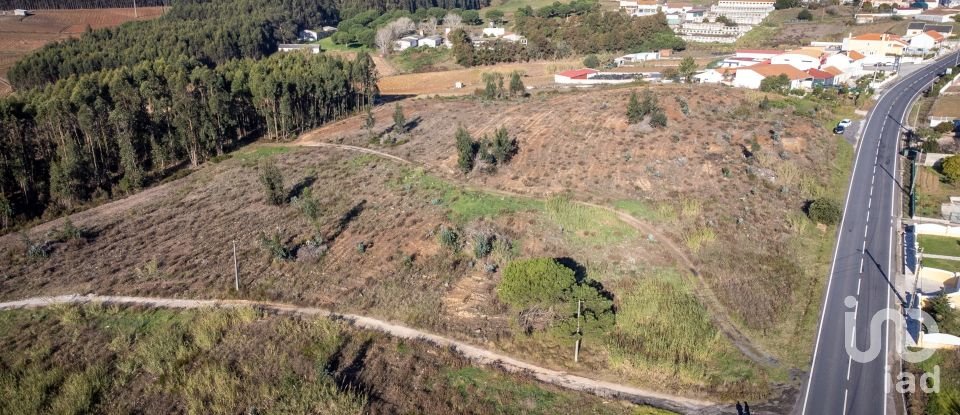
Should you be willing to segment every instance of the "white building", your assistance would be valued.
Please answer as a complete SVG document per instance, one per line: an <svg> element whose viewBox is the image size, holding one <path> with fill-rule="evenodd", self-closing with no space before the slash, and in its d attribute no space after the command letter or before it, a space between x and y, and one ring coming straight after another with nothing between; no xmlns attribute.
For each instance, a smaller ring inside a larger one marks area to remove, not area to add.
<svg viewBox="0 0 960 415"><path fill-rule="evenodd" d="M747 25L756 25L761 23L771 12L775 10L774 4L775 0L719 0L717 4L711 7L711 14L715 16L724 16L738 24Z"/></svg>
<svg viewBox="0 0 960 415"><path fill-rule="evenodd" d="M712 43L733 43L745 33L752 28L746 25L728 26L722 23L711 22L707 23L702 23L690 22L673 29L683 40L691 42Z"/></svg>
<svg viewBox="0 0 960 415"><path fill-rule="evenodd" d="M789 65L758 64L750 67L737 69L733 82L733 86L754 89L759 89L762 81L768 77L786 75L790 82L789 89L801 89L812 83L812 76Z"/></svg>
<svg viewBox="0 0 960 415"><path fill-rule="evenodd" d="M406 36L399 39L394 42L394 50L401 51L411 48L414 48L418 46L420 38L416 36Z"/></svg>
<svg viewBox="0 0 960 415"><path fill-rule="evenodd" d="M483 29L482 35L486 37L500 37L504 36L505 32L505 28L501 27L488 27Z"/></svg>
<svg viewBox="0 0 960 415"><path fill-rule="evenodd" d="M527 39L523 36L518 34L512 33L508 33L501 37L502 41L503 40L520 44L525 45L527 44Z"/></svg>
<svg viewBox="0 0 960 415"><path fill-rule="evenodd" d="M944 38L940 33L931 30L914 36L909 39L909 43L910 49L922 53L926 53L933 49L939 48Z"/></svg>
<svg viewBox="0 0 960 415"><path fill-rule="evenodd" d="M418 40L417 45L419 47L428 47L435 48L443 45L444 41L443 37L439 36L429 36Z"/></svg>
<svg viewBox="0 0 960 415"><path fill-rule="evenodd" d="M624 55L613 60L617 66L631 65L630 64L652 60L659 60L661 57L659 52L643 52L641 53L636 53Z"/></svg>
<svg viewBox="0 0 960 415"><path fill-rule="evenodd" d="M24 9L15 9L13 12L15 16L26 16L32 14L33 14L32 11Z"/></svg>
<svg viewBox="0 0 960 415"><path fill-rule="evenodd" d="M316 44L278 44L278 52L299 52L306 53L319 54L321 50L320 46Z"/></svg>
<svg viewBox="0 0 960 415"><path fill-rule="evenodd" d="M799 49L786 52L773 57L769 60L771 64L784 64L792 66L801 71L805 71L809 69L816 69L820 67L821 63L821 58L822 52L814 49Z"/></svg>
<svg viewBox="0 0 960 415"><path fill-rule="evenodd" d="M717 69L708 69L704 71L693 76L694 82L697 83L718 84L723 83L727 80L726 75L729 70Z"/></svg>

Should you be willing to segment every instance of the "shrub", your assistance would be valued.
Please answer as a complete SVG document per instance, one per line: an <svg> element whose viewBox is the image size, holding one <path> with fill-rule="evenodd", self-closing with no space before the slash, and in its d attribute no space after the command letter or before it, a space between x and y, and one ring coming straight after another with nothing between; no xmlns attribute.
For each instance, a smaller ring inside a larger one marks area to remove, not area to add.
<svg viewBox="0 0 960 415"><path fill-rule="evenodd" d="M285 261L292 259L292 252L285 246L281 240L281 237L279 233L275 233L268 237L265 233L261 232L259 236L261 245L267 252L271 258Z"/></svg>
<svg viewBox="0 0 960 415"><path fill-rule="evenodd" d="M57 236L60 241L74 241L83 239L83 231L79 228L75 226L71 219L67 217L64 222L63 226L57 230Z"/></svg>
<svg viewBox="0 0 960 415"><path fill-rule="evenodd" d="M681 113L685 115L689 115L689 108L688 103L686 100L679 96L675 96L675 100L677 103L680 109Z"/></svg>
<svg viewBox="0 0 960 415"><path fill-rule="evenodd" d="M496 163L502 165L507 163L515 155L518 150L516 140L509 137L509 134L505 127L502 127L496 131L492 146L491 154L495 159Z"/></svg>
<svg viewBox="0 0 960 415"><path fill-rule="evenodd" d="M474 235L473 240L473 251L475 258L482 259L486 257L491 253L492 249L492 244L491 237L486 234L481 232Z"/></svg>
<svg viewBox="0 0 960 415"><path fill-rule="evenodd" d="M960 155L953 155L944 159L941 163L940 169L943 174L951 181L955 182L960 179Z"/></svg>
<svg viewBox="0 0 960 415"><path fill-rule="evenodd" d="M810 203L808 210L808 215L812 221L829 225L833 225L839 223L842 217L842 209L838 201L827 198L819 198Z"/></svg>
<svg viewBox="0 0 960 415"><path fill-rule="evenodd" d="M296 198L296 205L303 214L310 222L315 224L321 215L321 209L318 201L312 194L312 190L309 188L305 188L302 192L300 196Z"/></svg>
<svg viewBox="0 0 960 415"><path fill-rule="evenodd" d="M564 266L549 258L538 258L513 261L504 268L502 278L497 288L498 296L501 301L518 308L525 308L536 305L551 305L563 300L569 293L570 288L576 283L575 274L573 270Z"/></svg>
<svg viewBox="0 0 960 415"><path fill-rule="evenodd" d="M590 54L585 57L583 61L583 65L589 68L597 69L600 65L600 62L597 56L592 54Z"/></svg>
<svg viewBox="0 0 960 415"><path fill-rule="evenodd" d="M632 91L629 100L627 108L627 113L628 123L633 124L639 123L645 115L642 111L640 103L637 95L635 91Z"/></svg>
<svg viewBox="0 0 960 415"><path fill-rule="evenodd" d="M934 127L934 131L938 133L943 134L954 132L954 126L952 122L943 122Z"/></svg>
<svg viewBox="0 0 960 415"><path fill-rule="evenodd" d="M808 21L813 19L813 16L811 12L807 9L803 9L798 13L797 18L799 20L804 20Z"/></svg>
<svg viewBox="0 0 960 415"><path fill-rule="evenodd" d="M460 248L460 237L457 231L446 227L442 227L438 235L438 240L441 246L453 252L459 252Z"/></svg>
<svg viewBox="0 0 960 415"><path fill-rule="evenodd" d="M655 111L651 117L649 124L651 127L658 128L666 128L668 121L666 116L663 111Z"/></svg>
<svg viewBox="0 0 960 415"><path fill-rule="evenodd" d="M960 333L960 312L951 307L949 300L943 292L942 292L927 300L923 308L936 322L940 333L956 334Z"/></svg>
<svg viewBox="0 0 960 415"><path fill-rule="evenodd" d="M259 180L263 186L265 195L268 203L274 205L280 205L284 203L286 197L283 186L283 179L281 171L276 166L274 162L270 159L265 159L260 163L259 170Z"/></svg>
<svg viewBox="0 0 960 415"><path fill-rule="evenodd" d="M407 122L401 105L398 102L395 106L393 117L394 125L394 131L402 134L406 132L406 128Z"/></svg>
<svg viewBox="0 0 960 415"><path fill-rule="evenodd" d="M521 78L521 71L512 71L509 85L510 95L514 97L523 97L526 93L526 88Z"/></svg>

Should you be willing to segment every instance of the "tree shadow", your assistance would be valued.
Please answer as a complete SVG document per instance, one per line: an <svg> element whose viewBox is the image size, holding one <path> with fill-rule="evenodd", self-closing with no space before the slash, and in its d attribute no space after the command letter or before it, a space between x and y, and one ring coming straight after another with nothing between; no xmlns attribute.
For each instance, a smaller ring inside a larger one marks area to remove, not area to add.
<svg viewBox="0 0 960 415"><path fill-rule="evenodd" d="M403 100L414 97L416 96L413 94L397 94L383 95L381 94L376 101L379 104L386 104Z"/></svg>
<svg viewBox="0 0 960 415"><path fill-rule="evenodd" d="M605 289L601 282L589 278L586 267L570 257L561 257L553 259L558 263L574 271L574 274L577 284L588 286L594 289L604 298L612 301L614 298L613 293Z"/></svg>
<svg viewBox="0 0 960 415"><path fill-rule="evenodd" d="M305 189L311 186L316 180L316 175L309 175L294 185L289 191L287 196L287 200L290 201L294 198L300 196Z"/></svg>
<svg viewBox="0 0 960 415"><path fill-rule="evenodd" d="M327 239L328 244L334 242L343 232L350 223L365 210L366 200L361 200L339 218L338 222L335 229Z"/></svg>

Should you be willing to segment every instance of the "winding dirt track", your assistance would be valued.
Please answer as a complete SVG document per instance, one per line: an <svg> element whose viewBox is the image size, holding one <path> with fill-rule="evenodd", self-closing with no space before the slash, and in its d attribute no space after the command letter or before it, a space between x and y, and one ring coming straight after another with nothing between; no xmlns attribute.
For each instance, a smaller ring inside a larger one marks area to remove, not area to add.
<svg viewBox="0 0 960 415"><path fill-rule="evenodd" d="M652 226L625 212L611 207L582 201L573 201L579 204L612 212L623 221L643 234L651 235L666 246L668 250L672 252L682 265L688 269L696 278L697 288L694 293L712 313L710 313L712 321L745 356L758 364L770 367L778 365L778 360L755 344L730 321L725 308L715 296L693 261L672 241ZM363 147L307 140L301 139L292 144L307 147L325 147L365 153L374 155L409 165L414 165L415 163L392 154ZM511 197L532 197L528 194L521 194L502 190L478 187L462 182L460 184L470 189ZM427 168L433 168L436 166L421 166Z"/></svg>
<svg viewBox="0 0 960 415"><path fill-rule="evenodd" d="M439 347L451 348L474 362L528 375L540 381L567 389L590 393L603 397L626 400L634 403L653 406L684 414L720 414L722 410L720 406L712 402L663 394L656 392L582 377L533 365L520 360L486 350L458 341L412 328L358 315L336 313L329 310L278 303L240 300L205 300L123 296L68 295L51 297L37 297L16 301L0 303L0 310L47 307L55 305L72 304L77 305L93 303L143 306L161 308L182 309L251 307L270 312L321 317L345 322L359 328L379 331L396 337L426 342Z"/></svg>

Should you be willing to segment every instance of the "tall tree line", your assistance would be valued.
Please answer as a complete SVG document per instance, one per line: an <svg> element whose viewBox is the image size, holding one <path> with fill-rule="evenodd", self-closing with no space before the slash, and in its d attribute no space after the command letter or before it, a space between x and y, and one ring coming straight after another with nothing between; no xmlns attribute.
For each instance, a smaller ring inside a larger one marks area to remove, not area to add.
<svg viewBox="0 0 960 415"><path fill-rule="evenodd" d="M96 195L134 192L171 167L184 163L195 166L224 151L241 138L249 134L285 137L369 106L377 94L375 66L367 54L360 54L353 62L324 56L295 53L275 55L261 60L248 59L234 60L214 68L187 57L146 61L130 66L70 76L52 85L0 99L0 219L0 223L33 218L49 209L51 213L72 209Z"/></svg>

